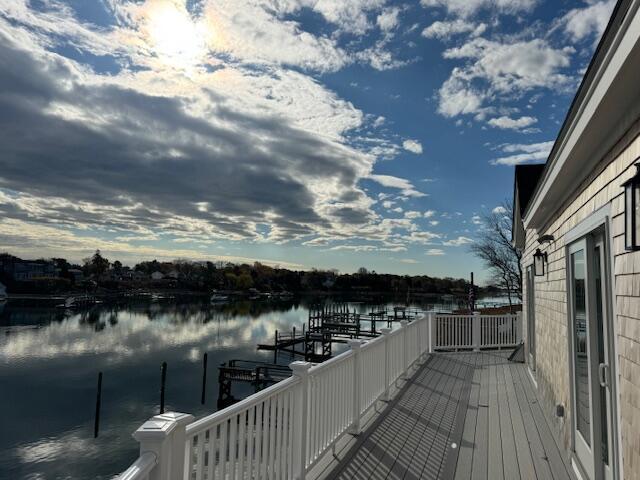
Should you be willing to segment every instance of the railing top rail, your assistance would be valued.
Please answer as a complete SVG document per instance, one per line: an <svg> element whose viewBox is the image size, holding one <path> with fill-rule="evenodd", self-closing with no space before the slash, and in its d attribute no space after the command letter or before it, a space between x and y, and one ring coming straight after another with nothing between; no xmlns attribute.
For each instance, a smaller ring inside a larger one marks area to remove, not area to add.
<svg viewBox="0 0 640 480"><path fill-rule="evenodd" d="M473 314L465 314L443 313L437 313L435 317L442 318L472 318L477 316ZM515 317L517 316L517 312L513 313L493 314L482 314L478 315L482 318L500 318Z"/></svg>
<svg viewBox="0 0 640 480"><path fill-rule="evenodd" d="M142 480L148 475L157 463L157 458L155 454L151 452L146 452L141 454L137 460L126 470L118 476L117 476L115 480Z"/></svg>
<svg viewBox="0 0 640 480"><path fill-rule="evenodd" d="M381 335L373 339L369 340L368 340L362 344L362 350L368 350L374 347L379 344L383 343L385 338Z"/></svg>
<svg viewBox="0 0 640 480"><path fill-rule="evenodd" d="M342 353L330 359L319 364L313 365L309 370L309 375L316 375L322 372L327 369L337 365L348 359L353 355L353 351L349 349Z"/></svg>
<svg viewBox="0 0 640 480"><path fill-rule="evenodd" d="M292 388L301 381L298 377L292 376L254 394L235 404L195 421L186 427L187 436L191 436L196 435L228 418L240 413L283 391Z"/></svg>

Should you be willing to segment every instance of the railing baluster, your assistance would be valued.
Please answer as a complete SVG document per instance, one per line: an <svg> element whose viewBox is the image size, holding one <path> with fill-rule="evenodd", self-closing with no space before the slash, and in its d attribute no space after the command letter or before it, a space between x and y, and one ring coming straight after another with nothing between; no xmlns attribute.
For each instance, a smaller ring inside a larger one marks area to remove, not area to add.
<svg viewBox="0 0 640 480"><path fill-rule="evenodd" d="M247 431L247 458L246 462L247 468L247 478L252 480L253 476L253 459L254 457L253 452L255 443L254 443L256 427L255 420L255 413L256 407L252 406L249 410L248 422Z"/></svg>
<svg viewBox="0 0 640 480"><path fill-rule="evenodd" d="M219 456L220 478L226 478L227 466L227 429L228 419L226 419L221 423L220 430L220 447Z"/></svg>
<svg viewBox="0 0 640 480"><path fill-rule="evenodd" d="M246 432L248 428L247 423L247 412L246 410L241 413L239 420L239 439L237 453L238 459L237 472L237 476L240 480L244 478L244 466L246 447Z"/></svg>
<svg viewBox="0 0 640 480"><path fill-rule="evenodd" d="M254 456L255 458L253 469L255 478L260 478L261 473L262 455L262 439L264 427L264 402L256 406L256 421L255 444Z"/></svg>

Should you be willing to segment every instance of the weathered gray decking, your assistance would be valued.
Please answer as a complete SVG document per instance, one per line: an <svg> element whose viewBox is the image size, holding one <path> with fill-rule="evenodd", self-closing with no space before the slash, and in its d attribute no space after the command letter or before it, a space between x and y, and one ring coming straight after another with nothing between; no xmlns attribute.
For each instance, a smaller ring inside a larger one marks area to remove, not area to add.
<svg viewBox="0 0 640 480"><path fill-rule="evenodd" d="M544 479L563 480L572 478L539 407L533 386L524 365L508 362L505 352L435 354L411 378L387 408L359 437L337 466L327 477L341 479L449 479L462 480L487 479L491 480Z"/></svg>

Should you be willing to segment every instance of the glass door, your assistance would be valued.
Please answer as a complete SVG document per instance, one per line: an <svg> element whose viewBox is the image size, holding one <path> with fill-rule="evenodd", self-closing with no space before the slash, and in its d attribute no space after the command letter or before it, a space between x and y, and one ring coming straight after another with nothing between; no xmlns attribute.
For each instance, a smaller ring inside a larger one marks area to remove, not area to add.
<svg viewBox="0 0 640 480"><path fill-rule="evenodd" d="M608 266L604 234L596 232L572 244L568 251L571 343L572 349L572 376L574 443L575 454L590 479L613 478L610 462L611 442L613 425L612 418L610 374L610 350L609 346L611 326L608 304L608 295L607 284Z"/></svg>

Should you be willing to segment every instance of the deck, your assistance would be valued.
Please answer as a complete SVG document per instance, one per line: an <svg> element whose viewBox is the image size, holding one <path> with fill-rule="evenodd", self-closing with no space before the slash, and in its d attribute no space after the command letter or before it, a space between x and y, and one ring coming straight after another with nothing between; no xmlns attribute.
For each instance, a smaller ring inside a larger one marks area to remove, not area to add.
<svg viewBox="0 0 640 480"><path fill-rule="evenodd" d="M410 378L391 402L359 435L334 456L333 464L320 477L335 479L446 479L465 480L486 479L495 480L540 479L567 480L573 478L544 418L525 365L510 362L506 359L508 352L485 352L478 353L436 353Z"/></svg>

